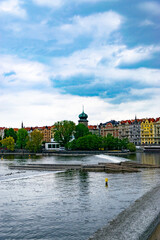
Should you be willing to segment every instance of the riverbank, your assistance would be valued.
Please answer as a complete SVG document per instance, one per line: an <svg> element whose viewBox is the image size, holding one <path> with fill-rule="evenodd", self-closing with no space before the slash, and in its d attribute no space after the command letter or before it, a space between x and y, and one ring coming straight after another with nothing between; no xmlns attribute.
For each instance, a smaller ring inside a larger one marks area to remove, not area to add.
<svg viewBox="0 0 160 240"><path fill-rule="evenodd" d="M136 239L143 240L148 240L160 222L160 206L159 202L160 190L160 185L158 185L150 191L145 194L140 198L133 204L128 208L122 212L112 221L108 225L97 231L94 235L89 238L89 240L129 240L138 240Z"/></svg>

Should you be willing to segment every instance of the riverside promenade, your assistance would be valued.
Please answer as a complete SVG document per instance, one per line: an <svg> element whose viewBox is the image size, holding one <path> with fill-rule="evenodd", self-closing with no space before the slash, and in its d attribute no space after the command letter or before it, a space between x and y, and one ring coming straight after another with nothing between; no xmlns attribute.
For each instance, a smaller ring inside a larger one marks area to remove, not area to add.
<svg viewBox="0 0 160 240"><path fill-rule="evenodd" d="M131 206L122 212L113 220L107 225L95 232L96 233L87 240L144 240L148 240L160 222L160 185L158 185L150 191L145 194L140 198L134 202ZM159 238L155 238L154 240L160 240L160 235Z"/></svg>

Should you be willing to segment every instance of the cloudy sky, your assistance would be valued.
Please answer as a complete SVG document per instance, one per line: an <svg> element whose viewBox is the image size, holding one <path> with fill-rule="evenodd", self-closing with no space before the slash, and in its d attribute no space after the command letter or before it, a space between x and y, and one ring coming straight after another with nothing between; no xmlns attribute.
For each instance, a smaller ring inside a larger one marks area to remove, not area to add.
<svg viewBox="0 0 160 240"><path fill-rule="evenodd" d="M20 127L23 120L25 126L35 126L52 125L59 120L72 120L77 123L79 115L82 111L82 105L89 118L89 124L97 124L113 119L118 120L133 119L136 114L138 118L160 116L160 2L143 0L52 0L0 0L0 127Z"/></svg>

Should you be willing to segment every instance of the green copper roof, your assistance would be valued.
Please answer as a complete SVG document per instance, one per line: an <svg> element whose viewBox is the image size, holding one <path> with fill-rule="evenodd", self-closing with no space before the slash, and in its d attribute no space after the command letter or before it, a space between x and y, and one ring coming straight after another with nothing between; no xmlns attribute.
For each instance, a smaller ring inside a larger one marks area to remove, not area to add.
<svg viewBox="0 0 160 240"><path fill-rule="evenodd" d="M85 112L84 114L84 110L79 116L80 119L87 119L88 117L88 116Z"/></svg>

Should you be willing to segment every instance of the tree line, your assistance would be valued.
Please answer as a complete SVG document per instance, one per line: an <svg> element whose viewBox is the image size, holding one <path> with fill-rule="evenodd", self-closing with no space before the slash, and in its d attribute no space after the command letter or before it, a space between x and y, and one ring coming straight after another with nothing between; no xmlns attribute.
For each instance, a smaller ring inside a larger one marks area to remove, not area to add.
<svg viewBox="0 0 160 240"><path fill-rule="evenodd" d="M136 150L135 145L129 142L128 138L120 139L116 138L109 134L105 137L99 136L91 133L87 127L83 124L74 125L76 124L71 121L63 120L65 121L59 121L54 124L54 140L64 147L68 150L122 150L127 149L133 152ZM11 128L4 130L4 136L3 140L0 140L1 147L13 151L16 149L26 149L32 152L36 152L41 151L42 147L43 133L36 129L32 132L28 134L27 130L23 128L19 129L17 133Z"/></svg>
<svg viewBox="0 0 160 240"><path fill-rule="evenodd" d="M14 128L4 129L4 136L2 140L0 140L0 144L2 149L6 149L12 151L13 151L16 149L26 149L32 152L37 152L41 150L42 141L43 137L43 133L36 129L32 132L29 135L27 131L27 130L23 128L18 130L18 132L14 131Z"/></svg>

